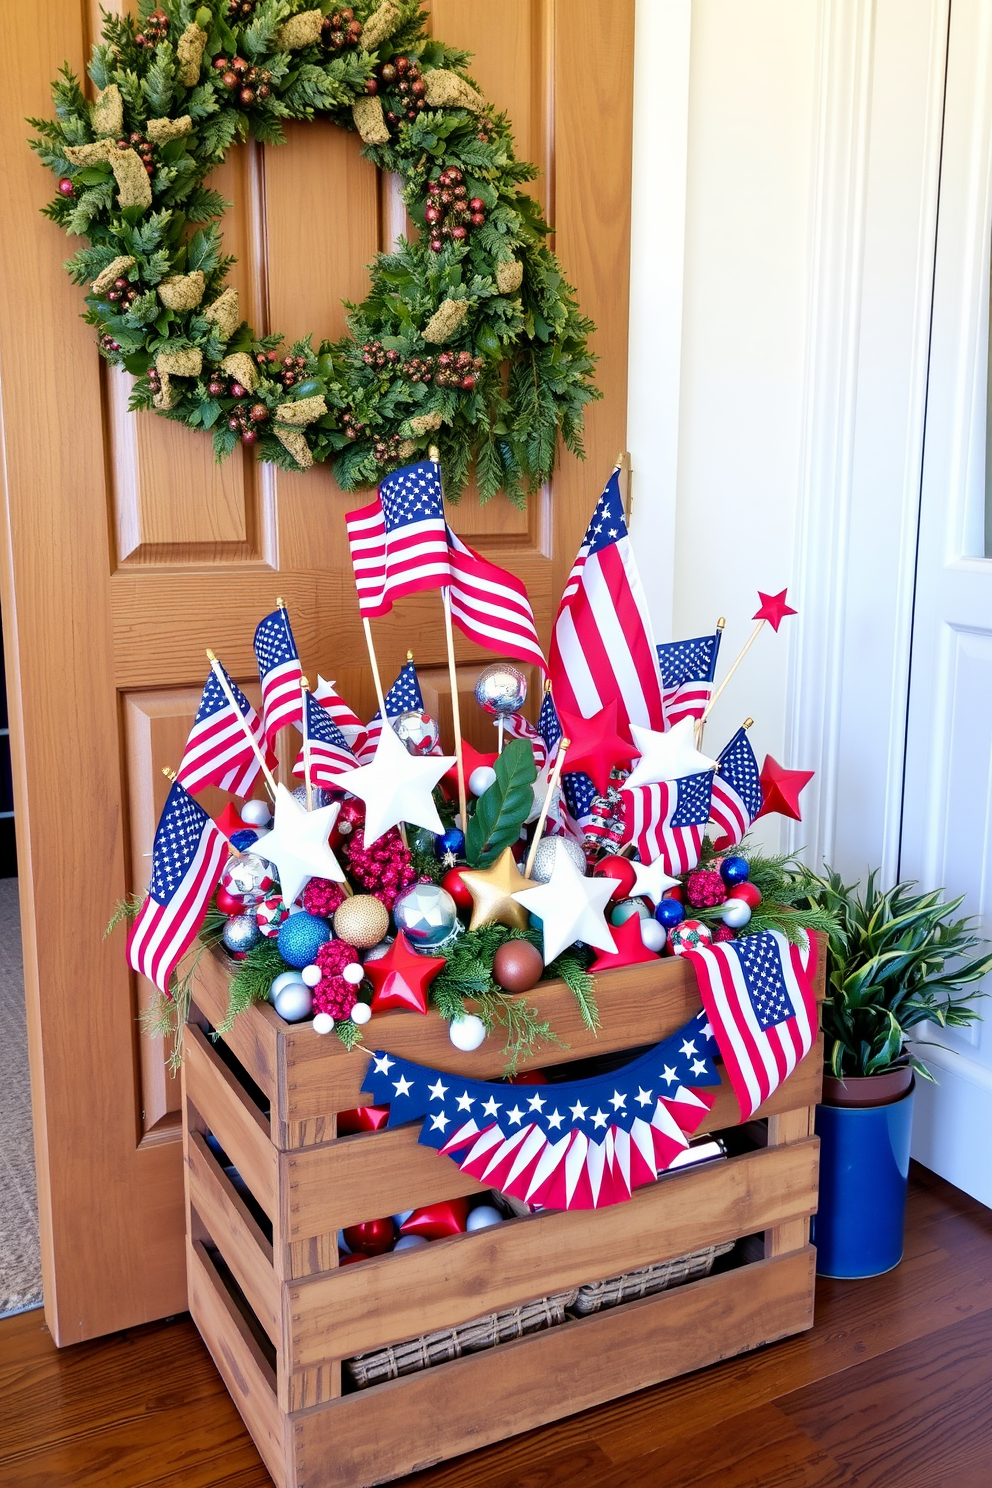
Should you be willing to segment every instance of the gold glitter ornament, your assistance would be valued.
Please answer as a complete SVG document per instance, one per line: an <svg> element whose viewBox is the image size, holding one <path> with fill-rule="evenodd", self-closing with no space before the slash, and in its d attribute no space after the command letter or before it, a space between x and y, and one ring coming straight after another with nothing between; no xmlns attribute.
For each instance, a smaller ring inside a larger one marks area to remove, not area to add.
<svg viewBox="0 0 992 1488"><path fill-rule="evenodd" d="M384 905L372 895L363 894L349 897L338 908L333 917L333 926L336 937L358 949L370 949L381 941L389 929L389 914Z"/></svg>
<svg viewBox="0 0 992 1488"><path fill-rule="evenodd" d="M471 931L488 924L500 924L517 929L526 929L529 923L527 910L512 897L516 892L535 886L520 873L510 848L508 846L491 867L484 869L460 869L461 879L472 898L473 908L470 926Z"/></svg>

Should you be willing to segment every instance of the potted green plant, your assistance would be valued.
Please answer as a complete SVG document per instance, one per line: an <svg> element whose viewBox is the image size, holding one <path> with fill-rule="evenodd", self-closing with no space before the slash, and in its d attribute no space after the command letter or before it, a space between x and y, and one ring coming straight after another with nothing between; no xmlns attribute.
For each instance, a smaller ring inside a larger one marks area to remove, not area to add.
<svg viewBox="0 0 992 1488"><path fill-rule="evenodd" d="M992 954L969 917L955 918L964 896L945 903L942 890L917 893L915 883L901 882L886 890L878 888L878 870L869 874L863 893L860 884L848 885L828 866L822 875L799 869L809 904L832 913L836 925L828 934L827 994L823 1010L825 1065L823 1100L817 1112L817 1132L821 1139L820 1204L814 1227L820 1274L848 1277L877 1275L901 1260L915 1076L934 1078L915 1051L926 1024L962 1027L978 1020L975 985L992 967ZM981 946L988 953L971 955Z"/></svg>

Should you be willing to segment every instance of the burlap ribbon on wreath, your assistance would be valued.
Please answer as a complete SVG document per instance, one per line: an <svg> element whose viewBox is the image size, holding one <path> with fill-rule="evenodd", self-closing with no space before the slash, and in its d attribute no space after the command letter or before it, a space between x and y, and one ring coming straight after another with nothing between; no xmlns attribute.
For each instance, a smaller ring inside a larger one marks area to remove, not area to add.
<svg viewBox="0 0 992 1488"><path fill-rule="evenodd" d="M328 412L326 402L322 394L281 404L276 408L273 432L303 470L309 469L314 464L313 455L301 430Z"/></svg>

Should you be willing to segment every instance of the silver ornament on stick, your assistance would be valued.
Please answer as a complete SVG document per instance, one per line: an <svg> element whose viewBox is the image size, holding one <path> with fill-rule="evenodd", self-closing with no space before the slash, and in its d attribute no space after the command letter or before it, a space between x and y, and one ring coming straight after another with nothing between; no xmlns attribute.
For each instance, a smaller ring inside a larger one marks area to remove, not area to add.
<svg viewBox="0 0 992 1488"><path fill-rule="evenodd" d="M436 720L427 713L413 710L400 714L392 720L393 729L411 755L420 756L430 754L439 741L439 727Z"/></svg>
<svg viewBox="0 0 992 1488"><path fill-rule="evenodd" d="M498 662L487 667L480 673L475 686L476 700L486 712L498 717L505 717L521 710L527 695L527 679L519 669L506 662Z"/></svg>

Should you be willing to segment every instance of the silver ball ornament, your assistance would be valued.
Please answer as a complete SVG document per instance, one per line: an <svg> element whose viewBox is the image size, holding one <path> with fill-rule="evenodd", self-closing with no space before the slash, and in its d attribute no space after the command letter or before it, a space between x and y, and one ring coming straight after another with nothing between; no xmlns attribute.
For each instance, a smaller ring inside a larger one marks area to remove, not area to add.
<svg viewBox="0 0 992 1488"><path fill-rule="evenodd" d="M248 905L258 902L274 884L273 872L269 863L256 853L246 852L231 857L224 866L220 878L220 886L233 896L241 896Z"/></svg>
<svg viewBox="0 0 992 1488"><path fill-rule="evenodd" d="M431 954L450 937L458 921L455 901L445 889L432 883L416 883L405 890L397 897L393 909L393 916L397 931L404 933L414 951Z"/></svg>
<svg viewBox="0 0 992 1488"><path fill-rule="evenodd" d="M222 939L225 946L229 951L240 953L249 951L260 939L260 932L255 914L247 912L232 917L227 920L222 933Z"/></svg>
<svg viewBox="0 0 992 1488"><path fill-rule="evenodd" d="M394 1253L415 1248L420 1248L427 1245L429 1242L425 1236L415 1235L401 1235L392 1248Z"/></svg>
<svg viewBox="0 0 992 1488"><path fill-rule="evenodd" d="M642 919L640 926L642 942L647 949L660 954L666 944L667 932L664 926L652 919Z"/></svg>
<svg viewBox="0 0 992 1488"><path fill-rule="evenodd" d="M580 845L570 838L562 836L544 836L538 845L530 875L531 879L540 883L548 883L560 854L568 857L584 877L587 866L585 855Z"/></svg>
<svg viewBox="0 0 992 1488"><path fill-rule="evenodd" d="M313 1003L311 991L301 982L284 987L274 998L275 1011L286 1021L293 1023L301 1021L311 1016Z"/></svg>
<svg viewBox="0 0 992 1488"><path fill-rule="evenodd" d="M378 960L387 953L394 940L394 936L387 936L363 954L363 962Z"/></svg>
<svg viewBox="0 0 992 1488"><path fill-rule="evenodd" d="M413 710L400 714L392 720L393 729L410 754L416 756L428 756L439 740L439 727L437 721L427 713Z"/></svg>
<svg viewBox="0 0 992 1488"><path fill-rule="evenodd" d="M274 978L270 986L268 996L270 1002L275 1003L276 998L285 987L298 984L303 985L301 975L298 970L287 970Z"/></svg>
<svg viewBox="0 0 992 1488"><path fill-rule="evenodd" d="M506 716L520 711L527 697L527 679L519 669L506 662L498 662L487 667L479 674L475 687L476 700L486 712L496 716Z"/></svg>
<svg viewBox="0 0 992 1488"><path fill-rule="evenodd" d="M332 797L330 792L319 786L311 786L312 809L318 809L331 803ZM305 783L296 787L293 791L293 796L302 806L307 807L307 790Z"/></svg>

